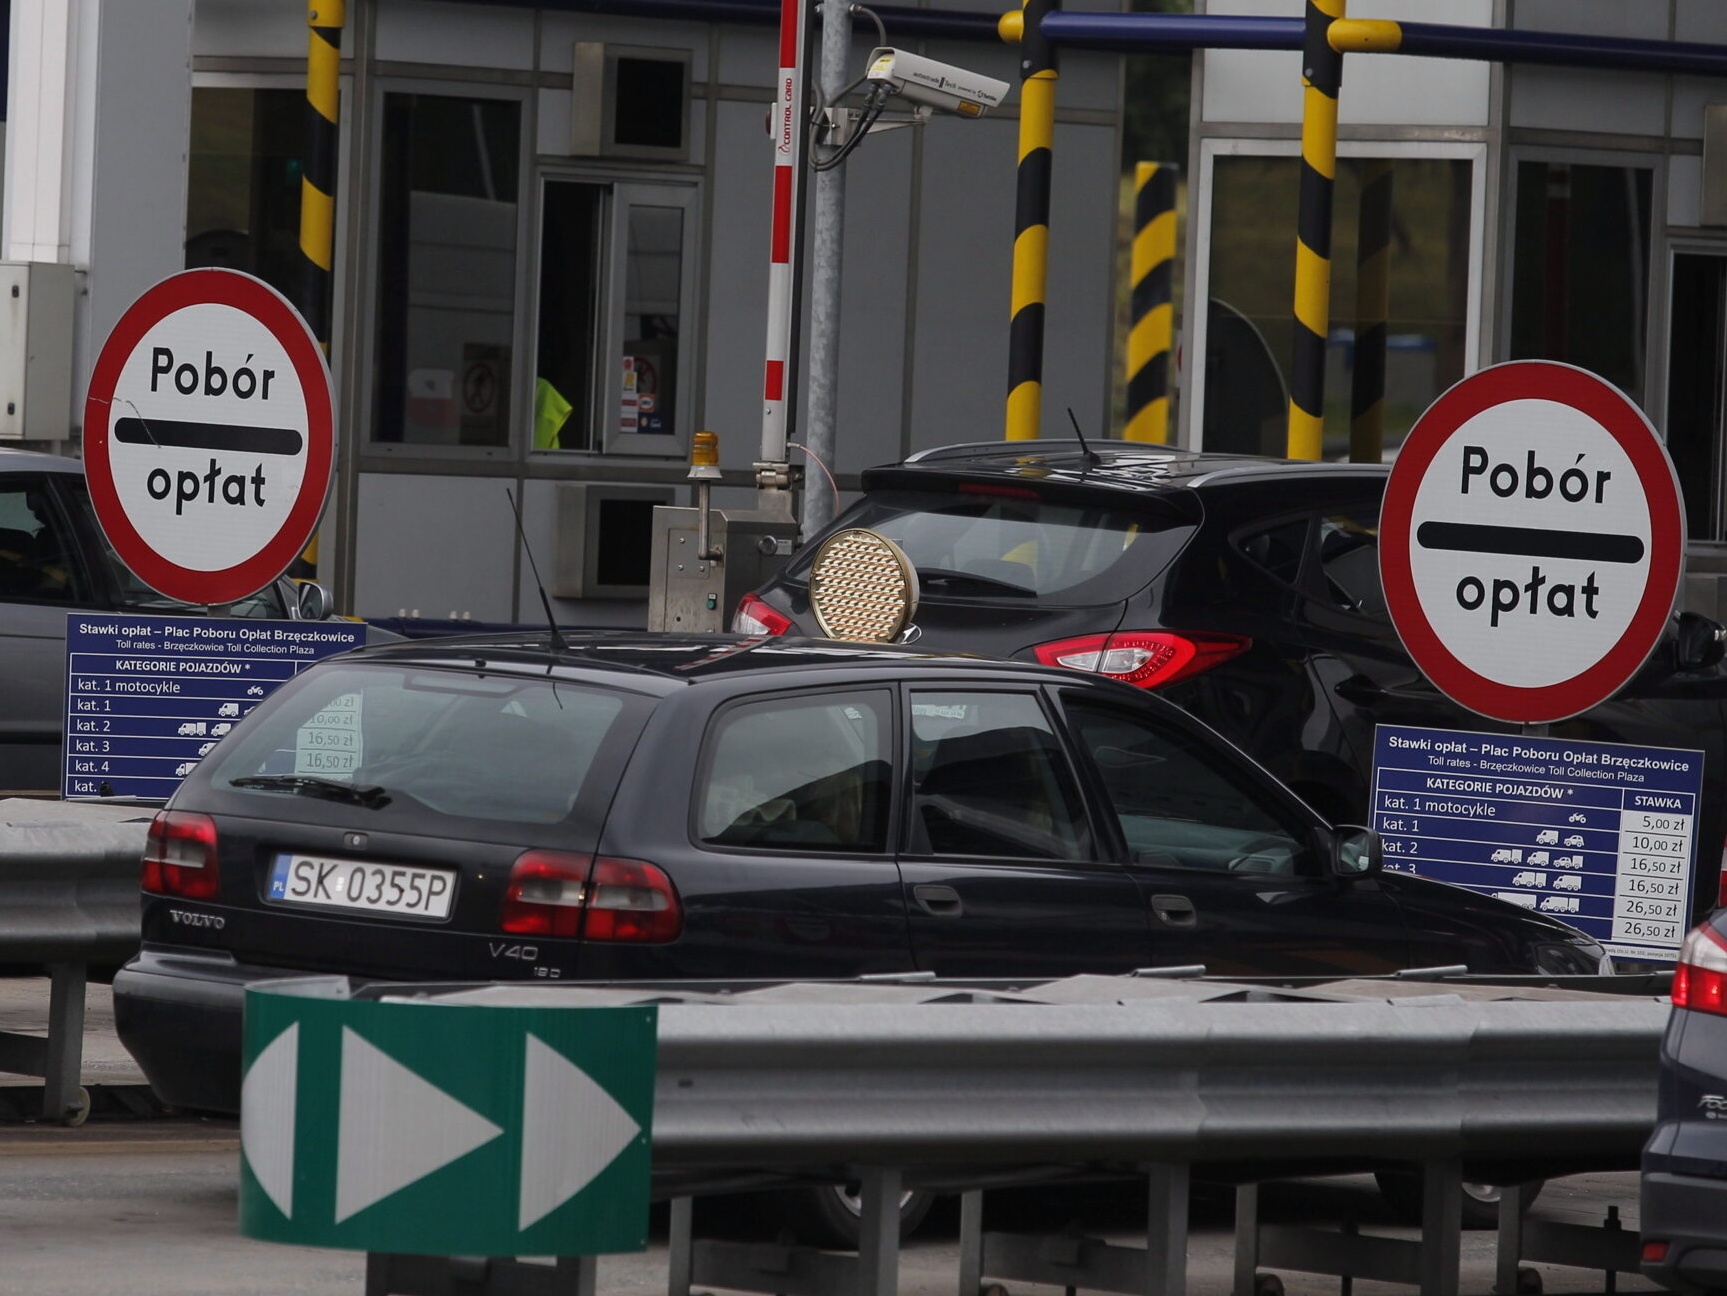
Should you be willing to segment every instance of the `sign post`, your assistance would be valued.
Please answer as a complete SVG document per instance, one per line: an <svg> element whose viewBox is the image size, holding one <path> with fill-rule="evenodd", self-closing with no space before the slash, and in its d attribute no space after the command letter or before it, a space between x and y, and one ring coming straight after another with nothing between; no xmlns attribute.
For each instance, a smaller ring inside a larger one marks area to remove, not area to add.
<svg viewBox="0 0 1727 1296"><path fill-rule="evenodd" d="M98 521L122 561L151 588L171 598L194 604L223 605L256 593L285 572L317 527L329 488L334 456L333 402L325 359L309 328L286 299L263 281L236 271L203 268L172 275L145 292L122 316L101 350L93 372L85 410L85 469Z"/></svg>
<svg viewBox="0 0 1727 1296"><path fill-rule="evenodd" d="M1416 664L1445 695L1469 710L1506 722L1542 724L1576 715L1612 697L1643 664L1668 625L1682 575L1685 529L1683 502L1671 461L1647 418L1630 399L1604 380L1576 367L1545 361L1516 361L1482 370L1449 389L1422 415L1405 442L1388 480L1380 528L1380 573L1393 623Z"/></svg>

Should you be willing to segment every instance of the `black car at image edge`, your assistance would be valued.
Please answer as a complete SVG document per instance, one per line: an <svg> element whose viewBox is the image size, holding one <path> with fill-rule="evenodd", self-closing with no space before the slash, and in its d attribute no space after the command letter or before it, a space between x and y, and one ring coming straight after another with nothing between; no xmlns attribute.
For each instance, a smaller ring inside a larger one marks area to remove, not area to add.
<svg viewBox="0 0 1727 1296"><path fill-rule="evenodd" d="M312 667L269 697L200 763L153 825L143 871L143 946L113 983L118 1033L165 1102L192 1109L237 1110L243 988L260 979L315 973L410 981L840 978L921 970L952 977L1119 974L1154 965L1205 965L1214 974L1377 974L1411 966L1466 965L1473 971L1593 974L1605 963L1600 945L1560 922L1453 887L1382 871L1373 834L1333 826L1207 728L1164 701L1106 679L1041 666L791 639L619 635L550 642L544 634L403 643L359 651Z"/></svg>

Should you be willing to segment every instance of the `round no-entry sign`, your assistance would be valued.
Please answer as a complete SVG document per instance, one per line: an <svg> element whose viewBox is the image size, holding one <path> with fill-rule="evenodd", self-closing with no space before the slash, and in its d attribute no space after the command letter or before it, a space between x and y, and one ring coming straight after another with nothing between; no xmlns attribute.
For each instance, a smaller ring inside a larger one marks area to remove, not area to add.
<svg viewBox="0 0 1727 1296"><path fill-rule="evenodd" d="M285 297L259 279L231 270L202 269L176 274L150 288L124 313L102 348L92 375L85 413L85 470L98 520L120 558L150 587L167 596L192 603L223 604L254 594L282 574L313 535L330 485L334 443L331 385L323 354L305 323Z"/></svg>
<svg viewBox="0 0 1727 1296"><path fill-rule="evenodd" d="M1573 716L1613 696L1645 662L1671 616L1682 571L1685 525L1683 506L1671 460L1642 411L1617 388L1587 371L1549 361L1518 361L1485 369L1451 387L1423 414L1403 444L1389 478L1381 517L1380 563L1387 604L1399 635L1418 666L1444 694L1468 709L1506 722L1541 723Z"/></svg>

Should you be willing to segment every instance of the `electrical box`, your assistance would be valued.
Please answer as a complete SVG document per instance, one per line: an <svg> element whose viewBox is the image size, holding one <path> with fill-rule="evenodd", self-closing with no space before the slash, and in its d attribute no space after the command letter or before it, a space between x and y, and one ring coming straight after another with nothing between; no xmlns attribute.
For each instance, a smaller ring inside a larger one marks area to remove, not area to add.
<svg viewBox="0 0 1727 1296"><path fill-rule="evenodd" d="M783 516L748 510L710 509L710 549L721 554L716 560L699 558L699 509L661 507L654 509L651 581L647 630L703 633L728 631L733 613L743 596L763 584L775 574L793 551L798 523Z"/></svg>
<svg viewBox="0 0 1727 1296"><path fill-rule="evenodd" d="M657 505L669 505L674 497L674 487L634 486L586 482L565 482L556 486L556 546L551 591L556 597L574 599L645 599L649 593L653 520Z"/></svg>
<svg viewBox="0 0 1727 1296"><path fill-rule="evenodd" d="M691 56L688 51L655 47L636 47L581 41L572 46L571 155L594 157L629 157L677 162L688 161Z"/></svg>
<svg viewBox="0 0 1727 1296"><path fill-rule="evenodd" d="M73 317L76 288L75 269L70 265L33 262L0 262L0 440L60 441L69 438L72 426L72 367Z"/></svg>

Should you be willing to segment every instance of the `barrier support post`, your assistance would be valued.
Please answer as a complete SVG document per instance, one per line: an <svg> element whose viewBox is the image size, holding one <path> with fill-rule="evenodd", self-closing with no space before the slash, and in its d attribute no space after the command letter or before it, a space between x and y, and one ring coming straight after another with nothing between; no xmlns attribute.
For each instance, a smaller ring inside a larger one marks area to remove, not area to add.
<svg viewBox="0 0 1727 1296"><path fill-rule="evenodd" d="M856 1296L894 1296L898 1289L900 1214L902 1172L896 1168L868 1167L861 1175L862 1204Z"/></svg>
<svg viewBox="0 0 1727 1296"><path fill-rule="evenodd" d="M1293 459L1319 460L1323 452L1325 368L1329 321L1331 229L1335 181L1338 102L1343 58L1327 42L1329 23L1345 16L1346 0L1307 0L1303 70L1304 92L1295 277L1287 455Z"/></svg>
<svg viewBox="0 0 1727 1296"><path fill-rule="evenodd" d="M958 1296L980 1296L982 1285L983 1236L982 1232L983 1194L982 1190L972 1190L961 1194L959 1258L960 1267Z"/></svg>
<svg viewBox="0 0 1727 1296"><path fill-rule="evenodd" d="M692 1246L693 1226L693 1197L681 1196L672 1199L670 1206L668 1234L668 1296L691 1296L693 1252Z"/></svg>
<svg viewBox="0 0 1727 1296"><path fill-rule="evenodd" d="M1234 1275L1232 1296L1257 1296L1257 1274L1259 1255L1259 1184L1246 1182L1237 1187L1235 1197L1234 1230Z"/></svg>
<svg viewBox="0 0 1727 1296"><path fill-rule="evenodd" d="M1185 1296L1186 1288L1190 1166L1185 1163L1160 1163L1148 1167L1149 1204L1147 1225L1146 1296Z"/></svg>
<svg viewBox="0 0 1727 1296"><path fill-rule="evenodd" d="M1423 1167L1422 1245L1420 1296L1458 1296L1462 1221L1462 1186L1460 1161L1428 1161Z"/></svg>

